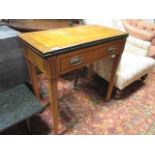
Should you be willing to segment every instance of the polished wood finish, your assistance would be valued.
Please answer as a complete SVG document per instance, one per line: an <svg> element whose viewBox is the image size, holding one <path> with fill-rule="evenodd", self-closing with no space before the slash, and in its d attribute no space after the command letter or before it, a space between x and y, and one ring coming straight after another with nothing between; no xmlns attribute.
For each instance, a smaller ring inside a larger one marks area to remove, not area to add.
<svg viewBox="0 0 155 155"><path fill-rule="evenodd" d="M115 76L117 68L118 65L121 57L120 55L116 55L114 58L113 62L112 69L110 77L110 81L108 87L108 89L106 97L106 101L108 102L111 98L113 88L115 80Z"/></svg>
<svg viewBox="0 0 155 155"><path fill-rule="evenodd" d="M119 63L121 58L122 54L114 54L116 55L112 55L112 56L114 60L113 61L111 73L110 77L110 81L108 87L108 89L106 97L106 101L109 101L111 98L113 88L115 81L116 76L115 76L117 69ZM119 50L120 50L120 53L122 53L124 49L125 43L123 44L122 45Z"/></svg>
<svg viewBox="0 0 155 155"><path fill-rule="evenodd" d="M124 40L120 40L116 41L113 41L109 43L105 43L104 45L98 45L96 46L83 49L74 51L75 52L71 53L64 54L59 57L60 59L60 69L61 73L65 73L69 71L71 71L80 67L96 60L98 60L104 57L106 57L113 54L111 51L108 50L111 48L115 48L116 50L114 51L116 55L117 54L121 51L122 45L124 44ZM70 62L74 59L79 59L79 62L75 63L72 63Z"/></svg>
<svg viewBox="0 0 155 155"><path fill-rule="evenodd" d="M57 101L58 96L57 87L57 78L53 78L55 79L48 79L48 86L49 94L49 98L51 105L50 103L50 107L53 117L53 128L54 134L58 134L58 130L59 118L59 113Z"/></svg>
<svg viewBox="0 0 155 155"><path fill-rule="evenodd" d="M8 26L23 32L38 31L51 29L62 28L66 27L79 25L82 24L82 20L80 19L69 19L71 20L67 19L10 19L6 20L2 20L3 23Z"/></svg>
<svg viewBox="0 0 155 155"><path fill-rule="evenodd" d="M31 78L36 96L38 96L39 89L36 85L36 74L34 66L35 66L39 69L44 73L48 80L49 92L50 105L51 111L53 115L53 125L54 133L58 135L58 126L59 114L57 100L57 80L59 76L70 71L73 71L84 66L89 65L88 79L90 80L92 72L92 65L94 62L104 58L113 57L113 65L111 73L110 81L107 93L106 100L109 101L111 97L112 92L115 79L115 75L118 64L121 57L128 34L108 28L99 26L78 26L78 27L53 30L38 32L21 34L20 37L23 41L25 45L26 50L25 51L25 56L28 62L30 71Z"/></svg>
<svg viewBox="0 0 155 155"><path fill-rule="evenodd" d="M28 60L34 64L36 65L34 66L37 66L42 72L46 72L48 75L47 68L48 62L47 64L46 60L43 59L35 53L32 53L30 49L28 48L26 48L26 52L27 51L25 54L27 55L25 55Z"/></svg>
<svg viewBox="0 0 155 155"><path fill-rule="evenodd" d="M36 66L26 58L27 63L30 77L32 86L35 94L38 99L40 99L40 93L37 81L38 81L37 78L37 73Z"/></svg>
<svg viewBox="0 0 155 155"><path fill-rule="evenodd" d="M38 50L38 54L40 54L43 56L45 56L50 53L51 55L56 53L56 52L66 48L77 47L77 46L80 47L80 45L85 44L89 45L90 43L95 42L99 40L105 40L108 38L109 40L112 39L120 37L124 35L126 36L126 33L114 30L115 29L112 29L100 26L78 26L73 28L71 27L67 28L59 29L44 31L28 33L24 33L20 35L21 40L22 39L33 47L37 49Z"/></svg>
<svg viewBox="0 0 155 155"><path fill-rule="evenodd" d="M93 71L93 64L89 64L88 69L87 77L88 83L92 81Z"/></svg>

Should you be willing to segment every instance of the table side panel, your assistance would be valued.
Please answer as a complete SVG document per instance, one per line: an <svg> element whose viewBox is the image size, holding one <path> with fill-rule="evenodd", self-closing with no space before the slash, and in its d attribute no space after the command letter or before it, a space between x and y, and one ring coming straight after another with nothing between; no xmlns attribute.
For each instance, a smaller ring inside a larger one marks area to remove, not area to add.
<svg viewBox="0 0 155 155"><path fill-rule="evenodd" d="M110 56L114 54L118 54L122 52L122 46L123 48L126 40L124 39L120 40L114 41L107 43L105 43L101 45L99 45L92 47L80 50L75 51L69 54L64 54L60 56L59 55L60 66L60 70L61 74L62 74L69 71L79 68L84 65L88 63L90 63L104 58ZM113 51L109 51L109 49L113 49ZM73 62L74 60L75 62L75 63Z"/></svg>
<svg viewBox="0 0 155 155"><path fill-rule="evenodd" d="M47 61L38 55L34 52L32 52L34 51L28 48L26 48L26 50L25 54L27 59L33 63L36 67L40 69L40 71L44 72L42 73L47 73L48 71L47 72L48 65Z"/></svg>

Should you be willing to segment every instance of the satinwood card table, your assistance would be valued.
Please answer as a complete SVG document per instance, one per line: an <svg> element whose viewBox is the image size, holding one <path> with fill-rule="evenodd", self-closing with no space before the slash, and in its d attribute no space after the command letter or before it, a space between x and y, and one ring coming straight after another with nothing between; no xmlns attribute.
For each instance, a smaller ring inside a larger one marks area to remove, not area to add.
<svg viewBox="0 0 155 155"><path fill-rule="evenodd" d="M106 101L110 101L112 92L115 79L115 75L118 64L121 57L128 34L124 32L101 26L83 25L85 26L80 26L74 27L57 29L53 30L35 32L27 33L20 34L20 38L25 45L25 58L26 58L32 83L33 89L36 95L40 100L40 94L37 82L37 76L36 67L47 77L48 81L49 97L50 103L50 107L53 117L53 126L54 134L58 134L59 114L57 99L58 94L57 87L58 77L63 74L77 69L87 65L89 68L89 79L92 68L92 64L96 61L106 58L113 57L113 62L109 84L106 97Z"/></svg>

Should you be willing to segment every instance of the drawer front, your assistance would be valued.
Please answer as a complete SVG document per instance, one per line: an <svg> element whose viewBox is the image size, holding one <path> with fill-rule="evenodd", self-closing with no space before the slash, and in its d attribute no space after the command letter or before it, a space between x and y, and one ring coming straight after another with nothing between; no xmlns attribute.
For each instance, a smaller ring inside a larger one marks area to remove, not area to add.
<svg viewBox="0 0 155 155"><path fill-rule="evenodd" d="M60 57L60 68L61 72L66 71L72 70L73 69L78 68L84 65L85 64L93 62L108 56L120 53L122 49L122 46L124 46L125 42L124 40L120 40L118 41L113 41L109 43L105 43L101 45L96 46L84 49L75 51L69 54L65 54Z"/></svg>

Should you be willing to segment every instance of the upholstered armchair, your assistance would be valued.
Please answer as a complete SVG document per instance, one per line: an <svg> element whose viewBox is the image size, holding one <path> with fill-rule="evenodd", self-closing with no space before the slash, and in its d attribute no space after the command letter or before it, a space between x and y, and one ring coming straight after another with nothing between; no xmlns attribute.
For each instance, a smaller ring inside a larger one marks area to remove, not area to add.
<svg viewBox="0 0 155 155"><path fill-rule="evenodd" d="M121 20L121 21L125 29L130 35L134 37L142 40L151 42L151 45L149 51L149 56L154 57L155 57L155 24L144 21L146 20L138 19L125 19Z"/></svg>
<svg viewBox="0 0 155 155"><path fill-rule="evenodd" d="M147 57L149 53L149 51L151 44L150 42L141 40L131 36L132 35L129 35L125 47L119 66L117 70L116 76L115 85L117 91L115 93L115 97L119 97L121 96L123 92L122 90L135 81L139 79L144 79L145 75L155 66L155 61L153 58ZM110 58L107 60L102 60L94 64L94 71L100 76L106 80L109 81L110 73L110 71L112 67L112 59L114 58ZM113 23L114 28L124 31L125 31L121 21L119 20L114 20Z"/></svg>

